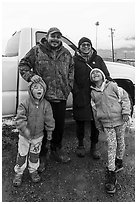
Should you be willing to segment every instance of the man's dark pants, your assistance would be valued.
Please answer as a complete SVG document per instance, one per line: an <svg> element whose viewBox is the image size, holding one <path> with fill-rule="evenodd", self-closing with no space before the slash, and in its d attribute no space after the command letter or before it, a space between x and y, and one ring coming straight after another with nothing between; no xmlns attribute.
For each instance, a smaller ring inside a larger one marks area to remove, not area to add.
<svg viewBox="0 0 137 204"><path fill-rule="evenodd" d="M66 102L67 101L63 100L59 102L50 102L52 108L53 114L53 116L55 120L55 128L52 135L51 146L51 150L56 151L57 148L61 149L62 145L62 141L64 130L65 118L66 106ZM45 148L47 140L47 134L45 129L44 132L44 136L41 149L40 156L44 156L46 153L46 148Z"/></svg>
<svg viewBox="0 0 137 204"><path fill-rule="evenodd" d="M80 145L81 144L82 146L83 142L83 141L85 133L85 122L87 121L78 121L77 119L76 124L76 134ZM90 129L91 133L90 138L92 144L97 144L98 142L99 132L95 125L95 121L93 120L91 120L90 123L90 127L91 131Z"/></svg>

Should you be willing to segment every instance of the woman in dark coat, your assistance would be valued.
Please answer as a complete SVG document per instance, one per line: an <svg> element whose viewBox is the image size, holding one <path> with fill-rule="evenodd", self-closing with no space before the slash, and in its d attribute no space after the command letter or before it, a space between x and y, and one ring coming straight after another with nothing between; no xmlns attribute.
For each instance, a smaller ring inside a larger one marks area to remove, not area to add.
<svg viewBox="0 0 137 204"><path fill-rule="evenodd" d="M91 97L90 93L91 93L90 87L91 83L90 78L89 79L91 69L98 68L102 70L108 80L111 80L110 75L106 66L103 60L100 56L98 56L96 51L92 46L90 39L84 37L79 40L78 47L78 52L75 53L74 60L74 78L73 99L73 113L74 119L76 122L76 135L78 139L77 156L81 157L85 156L85 150L83 141L84 137L85 129L85 122L88 121L90 122L91 130L91 134L90 138L91 142L90 151L91 154L94 159L99 159L100 157L97 151L96 150L96 145L98 141L99 131L96 129L91 106L90 101L91 103Z"/></svg>

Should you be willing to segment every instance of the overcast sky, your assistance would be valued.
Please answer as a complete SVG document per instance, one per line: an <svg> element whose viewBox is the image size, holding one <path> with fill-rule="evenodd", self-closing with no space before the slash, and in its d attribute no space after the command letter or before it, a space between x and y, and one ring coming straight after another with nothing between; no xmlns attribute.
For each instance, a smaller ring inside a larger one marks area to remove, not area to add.
<svg viewBox="0 0 137 204"><path fill-rule="evenodd" d="M97 47L100 49L111 49L111 35L110 28L115 29L114 34L114 48L125 47L134 47L135 41L135 1L131 0L120 0L116 1L94 0L53 0L20 0L16 1L12 0L2 0L2 52L8 40L14 32L19 30L25 27L32 27L48 29L54 26L58 27L62 32L64 36L68 36L77 44L80 38L84 36L90 38L92 42L94 47L96 48L96 28L97 30ZM98 27L94 24L99 20L99 25Z"/></svg>

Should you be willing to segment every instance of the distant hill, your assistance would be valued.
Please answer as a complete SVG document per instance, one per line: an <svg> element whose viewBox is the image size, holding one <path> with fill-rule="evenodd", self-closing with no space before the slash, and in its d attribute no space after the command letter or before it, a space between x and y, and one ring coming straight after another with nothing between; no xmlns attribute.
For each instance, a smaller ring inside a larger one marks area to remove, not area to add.
<svg viewBox="0 0 137 204"><path fill-rule="evenodd" d="M115 49L114 51L115 55L115 59L127 59L125 58L131 59L135 59L135 50L134 46L133 48L122 47L122 48ZM107 49L103 50L105 49L98 49L97 52L103 59L110 59L111 62L112 56L112 51Z"/></svg>

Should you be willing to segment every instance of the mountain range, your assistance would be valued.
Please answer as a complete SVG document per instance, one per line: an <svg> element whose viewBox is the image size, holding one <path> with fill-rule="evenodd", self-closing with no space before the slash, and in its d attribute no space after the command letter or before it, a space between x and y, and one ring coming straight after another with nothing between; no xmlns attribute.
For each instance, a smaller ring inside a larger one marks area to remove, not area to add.
<svg viewBox="0 0 137 204"><path fill-rule="evenodd" d="M121 47L123 48L118 48L114 50L114 56L116 62L117 60L118 59L135 59L135 47L130 48L126 47ZM112 60L112 50L106 49L98 49L97 51L98 55L100 55L104 60L107 59L109 60L109 58L111 62Z"/></svg>

